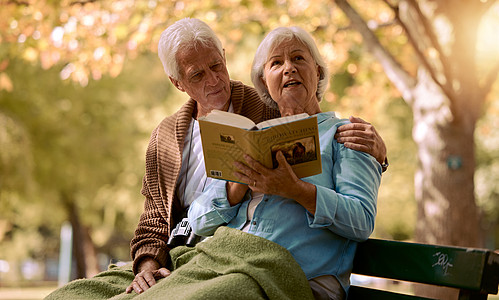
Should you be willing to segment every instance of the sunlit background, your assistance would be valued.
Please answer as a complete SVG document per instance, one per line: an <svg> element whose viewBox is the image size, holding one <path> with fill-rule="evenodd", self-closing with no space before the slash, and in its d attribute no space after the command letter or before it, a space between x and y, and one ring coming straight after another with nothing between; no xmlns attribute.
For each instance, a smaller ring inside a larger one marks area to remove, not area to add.
<svg viewBox="0 0 499 300"><path fill-rule="evenodd" d="M479 217L475 227L481 236L479 247L499 249L499 90L499 5L494 1L469 1L468 7L459 7L458 1L415 1L431 26L434 36L427 34L413 13L403 14L409 9L405 1L380 1L354 0L348 1L360 14L385 49L395 58L408 76L418 80L423 63L418 58L418 52L426 59L442 89L453 90L444 97L430 95L426 101L419 103L410 89L403 90L393 67L388 68L369 48L365 38L334 1L305 0L281 1L210 0L184 1L137 0L107 1L0 0L0 297L18 297L15 291L20 286L25 292L36 286L33 294L25 297L39 299L57 286L62 270L69 272L67 278L89 277L105 269L110 262L130 261L129 244L143 207L140 191L145 162L144 157L150 133L162 119L176 111L188 98L170 84L157 57L157 42L162 30L182 17L196 17L206 22L216 31L225 46L230 77L250 85L250 68L254 52L266 32L278 26L300 26L312 33L329 65L331 76L329 88L321 104L322 110L335 110L341 117L359 116L375 125L387 145L390 168L384 175L379 195L375 237L399 240L416 240L418 215L417 195L429 184L417 185L418 167L426 179L428 170L418 163L418 150L424 149L424 137L433 145L436 134L426 132L434 118L445 123L450 115L449 103L462 110L471 134L466 143L474 146L474 157L450 156L456 159L436 163L458 171L466 169L466 161L475 161L471 202L476 208ZM72 251L61 250L61 232L72 228ZM476 17L467 19L469 32L464 32L455 24L465 13ZM60 268L61 256L70 254L71 265ZM433 117L418 119L418 113L431 111L436 106ZM414 36L424 36L415 48L407 31ZM396 15L387 4L400 6L401 15ZM449 190L463 188L451 182L446 184ZM457 51L464 35L468 43ZM438 143L451 145L449 140L439 139ZM430 149L430 159L439 156ZM467 224L453 224L453 229ZM412 139L423 135L423 141Z"/></svg>

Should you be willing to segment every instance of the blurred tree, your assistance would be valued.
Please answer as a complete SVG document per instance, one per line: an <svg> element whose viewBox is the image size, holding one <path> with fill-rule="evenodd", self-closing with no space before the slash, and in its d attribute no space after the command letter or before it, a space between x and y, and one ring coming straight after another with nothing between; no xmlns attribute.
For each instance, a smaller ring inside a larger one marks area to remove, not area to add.
<svg viewBox="0 0 499 300"><path fill-rule="evenodd" d="M162 68L148 57L139 57L136 65L129 64L134 68L115 78L105 75L98 81L92 81L84 88L73 82L60 82L58 68L43 71L22 61L13 60L6 71L15 86L23 86L10 92L0 91L0 124L5 125L0 132L1 151L0 172L1 183L0 203L3 208L0 214L0 239L5 257L45 259L57 252L59 226L65 218L72 223L74 234L74 251L76 263L76 276L80 278L99 272L97 250L104 248L114 258L129 260L129 241L141 211L140 191L144 151L151 128L159 121L159 117L167 114L161 107L160 101L169 88L163 84L164 76ZM150 79L144 82L137 79L147 71ZM169 105L178 106L173 98Z"/></svg>
<svg viewBox="0 0 499 300"><path fill-rule="evenodd" d="M377 23L376 16L370 15L367 9L362 9L369 21L365 21L347 0L334 0L348 18L352 27L359 32L368 51L380 62L386 74L412 109L414 122L413 137L418 146L419 167L415 177L416 200L418 204L416 239L422 242L466 246L484 247L484 243L480 223L480 213L475 202L474 175L476 166L474 136L477 121L483 113L486 100L498 75L499 67L498 49L487 49L489 55L483 58L477 50L478 36L481 21L497 1L418 1L412 0L384 1L389 9L390 22L402 28L419 64L416 70L410 70L383 45L383 36L376 36ZM449 297L453 292L425 291L421 288L419 293L440 298ZM351 1L359 7L367 8L359 1ZM483 61L487 62L486 66L480 65ZM464 219L467 226L461 226Z"/></svg>

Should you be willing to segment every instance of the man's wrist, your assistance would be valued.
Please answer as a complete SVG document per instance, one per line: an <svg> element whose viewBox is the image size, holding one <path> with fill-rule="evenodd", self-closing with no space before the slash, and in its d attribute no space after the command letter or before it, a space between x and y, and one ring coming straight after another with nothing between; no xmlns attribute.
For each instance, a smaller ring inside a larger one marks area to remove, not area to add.
<svg viewBox="0 0 499 300"><path fill-rule="evenodd" d="M138 272L140 272L144 270L154 270L159 269L160 264L153 258L151 257L145 257L139 261L138 264Z"/></svg>

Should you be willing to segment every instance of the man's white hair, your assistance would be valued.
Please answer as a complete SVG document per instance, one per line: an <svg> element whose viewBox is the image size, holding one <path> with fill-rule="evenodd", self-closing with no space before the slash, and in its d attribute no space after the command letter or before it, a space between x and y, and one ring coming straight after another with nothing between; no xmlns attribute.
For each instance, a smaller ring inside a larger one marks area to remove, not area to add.
<svg viewBox="0 0 499 300"><path fill-rule="evenodd" d="M264 68L270 53L276 46L285 41L295 39L307 46L315 62L319 68L319 80L316 95L318 101L321 101L328 84L328 69L326 64L320 53L312 36L300 27L278 27L270 32L261 43L256 51L252 66L251 77L253 84L261 98L267 105L277 108L277 104L271 97L265 85L262 81L264 79Z"/></svg>
<svg viewBox="0 0 499 300"><path fill-rule="evenodd" d="M192 18L184 18L174 23L162 32L158 45L158 54L164 68L166 74L176 80L180 80L180 72L178 63L176 57L177 52L184 47L195 47L199 45L214 47L218 50L221 56L223 57L223 50L222 43L211 28L201 20Z"/></svg>

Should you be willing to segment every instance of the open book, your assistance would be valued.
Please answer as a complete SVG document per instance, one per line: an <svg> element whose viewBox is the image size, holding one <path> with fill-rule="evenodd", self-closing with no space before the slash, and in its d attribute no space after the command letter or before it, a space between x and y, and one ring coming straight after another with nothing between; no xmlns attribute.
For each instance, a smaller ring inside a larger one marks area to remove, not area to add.
<svg viewBox="0 0 499 300"><path fill-rule="evenodd" d="M316 116L310 116L306 114L301 114L269 120L256 124L246 117L236 114L218 110L214 110L206 116L199 118L199 123L207 176L214 178L239 182L233 173L237 170L234 165L234 161L245 162L242 154L247 154L268 168L276 168L278 164L276 157L278 150L282 152L298 177L306 177L322 173L317 120Z"/></svg>

